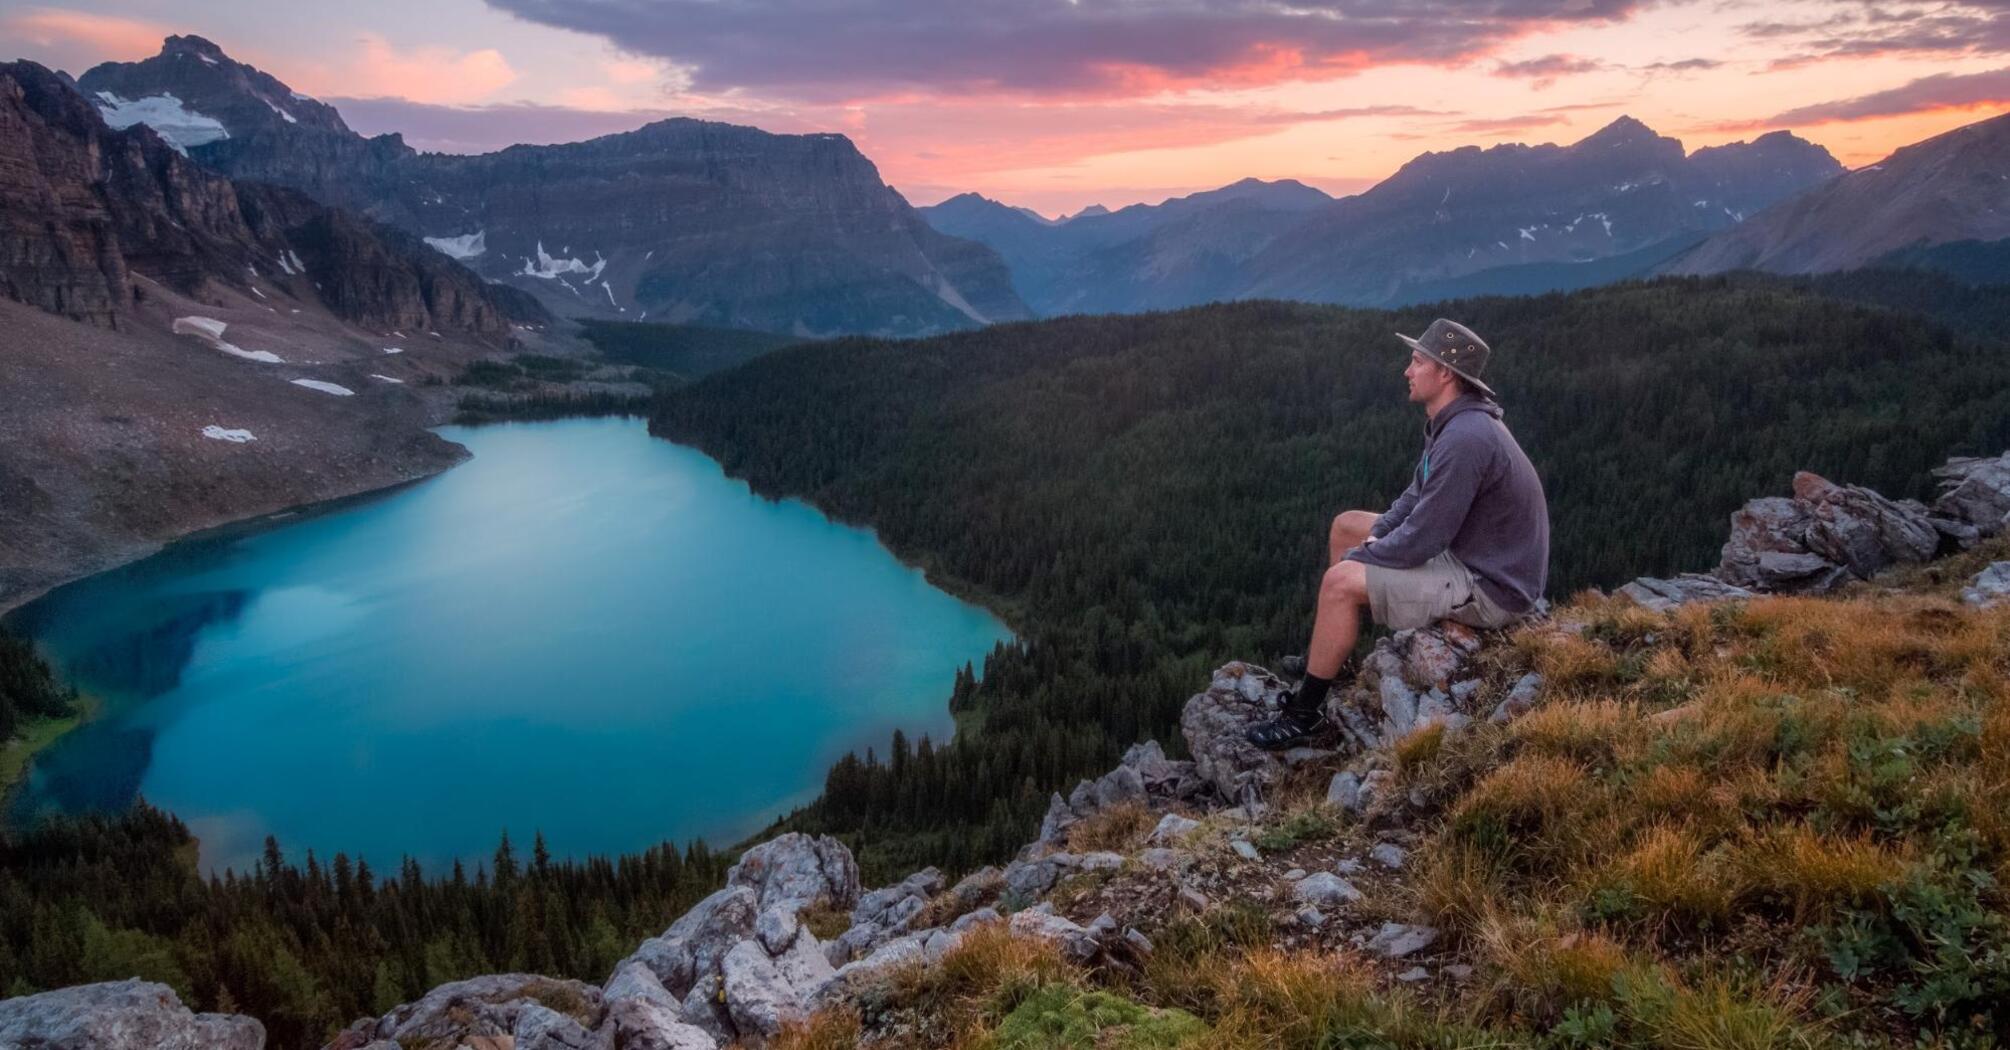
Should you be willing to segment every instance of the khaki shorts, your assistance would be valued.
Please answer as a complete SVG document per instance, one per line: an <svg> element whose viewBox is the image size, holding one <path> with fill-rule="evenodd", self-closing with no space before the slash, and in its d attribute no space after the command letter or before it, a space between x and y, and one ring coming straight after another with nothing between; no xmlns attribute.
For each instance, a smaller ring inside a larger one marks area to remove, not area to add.
<svg viewBox="0 0 2010 1050"><path fill-rule="evenodd" d="M1369 564L1365 571L1373 621L1395 630L1421 628L1442 619L1451 619L1473 627L1487 629L1500 627L1517 618L1499 607L1474 582L1471 571L1448 550L1417 566L1400 570Z"/></svg>

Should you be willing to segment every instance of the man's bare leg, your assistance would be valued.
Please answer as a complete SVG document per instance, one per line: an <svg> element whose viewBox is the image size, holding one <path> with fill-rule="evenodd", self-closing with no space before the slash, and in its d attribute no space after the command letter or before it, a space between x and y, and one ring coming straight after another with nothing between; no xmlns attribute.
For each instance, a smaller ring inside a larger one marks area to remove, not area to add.
<svg viewBox="0 0 2010 1050"><path fill-rule="evenodd" d="M1364 510L1349 510L1338 515L1333 519L1329 532L1329 566L1338 564L1347 551L1366 542L1378 515Z"/></svg>
<svg viewBox="0 0 2010 1050"><path fill-rule="evenodd" d="M1322 579L1315 620L1306 660L1308 675L1329 680L1338 674L1346 657L1351 653L1359 636L1361 608L1368 600L1365 565L1359 562L1338 561L1328 569Z"/></svg>
<svg viewBox="0 0 2010 1050"><path fill-rule="evenodd" d="M1276 719L1248 728L1246 738L1259 749L1274 750L1296 745L1311 734L1321 720L1320 707L1334 679L1339 677L1360 633L1361 608L1367 601L1366 565L1356 561L1339 561L1328 568L1322 578L1311 641L1308 648L1305 677Z"/></svg>

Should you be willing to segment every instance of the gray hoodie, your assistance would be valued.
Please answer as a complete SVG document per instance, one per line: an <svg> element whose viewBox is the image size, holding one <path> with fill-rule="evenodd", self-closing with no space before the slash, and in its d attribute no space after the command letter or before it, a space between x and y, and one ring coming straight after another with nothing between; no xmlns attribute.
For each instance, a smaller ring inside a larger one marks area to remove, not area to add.
<svg viewBox="0 0 2010 1050"><path fill-rule="evenodd" d="M1424 451L1408 487L1370 529L1375 542L1348 550L1344 559L1395 569L1416 567L1448 549L1471 571L1477 583L1500 608L1515 615L1527 611L1544 592L1548 568L1549 526L1545 495L1534 468L1503 423L1499 404L1469 393L1451 402L1426 423Z"/></svg>

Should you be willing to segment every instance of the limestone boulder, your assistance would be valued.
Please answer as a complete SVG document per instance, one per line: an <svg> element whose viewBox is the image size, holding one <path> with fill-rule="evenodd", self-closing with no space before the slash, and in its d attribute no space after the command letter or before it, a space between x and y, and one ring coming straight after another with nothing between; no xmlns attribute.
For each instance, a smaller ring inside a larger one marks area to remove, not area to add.
<svg viewBox="0 0 2010 1050"><path fill-rule="evenodd" d="M1926 507L1914 501L1893 501L1863 486L1835 484L1809 472L1800 472L1794 478L1794 501L1807 509L1809 521L1805 538L1810 551L1845 568L1858 579L1868 579L1893 564L1915 564L1931 559L1939 548L1940 534L1929 519Z"/></svg>
<svg viewBox="0 0 2010 1050"><path fill-rule="evenodd" d="M358 1021L347 1033L360 1038L351 1045L363 1045L372 1040L389 1040L405 1045L432 1043L455 1045L475 1037L516 1037L519 1022L527 1011L539 1019L557 1003L569 1004L569 1017L581 1030L598 1022L602 1013L603 990L579 981L553 978L533 974L514 973L481 976L437 986L416 1002L404 1004L377 1019ZM570 1030L533 1024L541 1032L563 1039Z"/></svg>
<svg viewBox="0 0 2010 1050"><path fill-rule="evenodd" d="M265 1044L264 1027L252 1017L190 1012L171 988L162 984L133 979L75 986L0 1001L0 1047L42 1050L261 1050Z"/></svg>
<svg viewBox="0 0 2010 1050"><path fill-rule="evenodd" d="M1991 564L1976 574L1962 591L1962 600L1972 607L1987 609L2010 603L2010 561L1999 561Z"/></svg>
<svg viewBox="0 0 2010 1050"><path fill-rule="evenodd" d="M1231 805L1258 804L1289 770L1281 758L1252 746L1244 737L1249 726L1275 717L1291 690L1283 681L1260 667L1237 661L1225 665L1215 672L1207 690L1190 698L1182 712L1181 726L1199 778Z"/></svg>
<svg viewBox="0 0 2010 1050"><path fill-rule="evenodd" d="M801 907L822 904L841 909L852 907L858 899L860 886L857 865L850 851L835 838L790 832L748 849L728 872L727 886L744 886L756 892L758 907L763 909L782 901L798 901Z"/></svg>
<svg viewBox="0 0 2010 1050"><path fill-rule="evenodd" d="M1935 514L1974 527L1980 536L1992 536L2002 532L2010 521L2010 451L1996 457L1954 457L1933 472L1943 488L1932 506Z"/></svg>
<svg viewBox="0 0 2010 1050"><path fill-rule="evenodd" d="M1685 573L1672 578L1639 577L1617 589L1617 593L1652 611L1666 612L1682 605L1698 602L1714 602L1749 599L1756 596L1756 592L1710 575L1698 573Z"/></svg>

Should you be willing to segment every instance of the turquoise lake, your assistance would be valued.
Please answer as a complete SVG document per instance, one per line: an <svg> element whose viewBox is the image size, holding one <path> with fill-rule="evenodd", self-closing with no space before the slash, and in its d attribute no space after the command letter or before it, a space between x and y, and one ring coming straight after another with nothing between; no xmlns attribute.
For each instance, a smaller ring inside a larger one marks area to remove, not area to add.
<svg viewBox="0 0 2010 1050"><path fill-rule="evenodd" d="M1010 636L997 617L935 589L863 529L835 523L804 503L759 498L700 452L648 436L642 420L598 419L442 429L475 456L447 473L377 498L178 544L152 558L67 586L14 613L8 626L33 637L68 679L103 701L102 715L40 754L10 806L15 822L40 812L122 808L138 796L181 817L201 839L205 867L245 869L270 833L290 855L348 853L388 872L407 854L428 866L488 857L505 829L524 851L539 830L556 856L618 853L699 837L724 845L817 794L827 766L848 750L884 749L894 729L945 740L953 730L946 703L954 671Z"/></svg>

